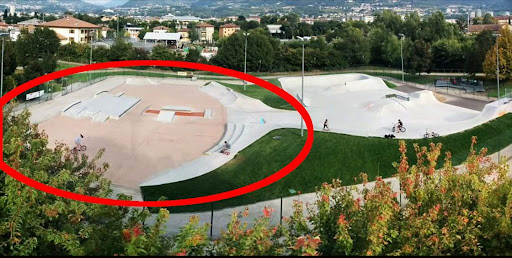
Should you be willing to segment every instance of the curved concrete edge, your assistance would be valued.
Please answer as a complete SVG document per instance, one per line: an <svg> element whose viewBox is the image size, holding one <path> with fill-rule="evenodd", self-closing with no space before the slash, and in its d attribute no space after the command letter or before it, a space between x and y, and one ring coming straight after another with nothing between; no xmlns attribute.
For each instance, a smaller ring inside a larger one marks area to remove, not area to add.
<svg viewBox="0 0 512 258"><path fill-rule="evenodd" d="M81 101L78 101L74 102L63 108L61 111L63 113L70 109L72 107L76 105L81 103Z"/></svg>

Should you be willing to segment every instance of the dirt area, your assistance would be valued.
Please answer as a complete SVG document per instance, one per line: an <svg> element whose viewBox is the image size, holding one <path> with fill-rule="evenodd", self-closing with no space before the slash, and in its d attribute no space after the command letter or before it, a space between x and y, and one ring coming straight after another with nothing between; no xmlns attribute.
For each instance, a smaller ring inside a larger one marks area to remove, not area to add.
<svg viewBox="0 0 512 258"><path fill-rule="evenodd" d="M177 167L202 155L219 141L224 133L227 116L226 110L219 101L201 92L197 86L182 86L178 85L124 84L108 92L115 94L122 91L127 96L141 98L140 102L132 108L118 120L110 119L103 123L93 121L89 118L76 119L64 116L59 116L40 123L40 128L45 130L49 137L50 147L54 146L56 141L63 142L74 147L74 139L80 134L84 135L83 144L87 145L86 155L93 156L102 148L107 149L101 161L108 161L110 167L105 175L109 179L115 184L126 187L135 188L149 177L169 169ZM150 108L156 110L169 105L190 107L195 112L202 112L206 109L213 109L213 118L209 119L197 116L175 116L171 123L163 123L156 120L158 115L145 113L144 110Z"/></svg>

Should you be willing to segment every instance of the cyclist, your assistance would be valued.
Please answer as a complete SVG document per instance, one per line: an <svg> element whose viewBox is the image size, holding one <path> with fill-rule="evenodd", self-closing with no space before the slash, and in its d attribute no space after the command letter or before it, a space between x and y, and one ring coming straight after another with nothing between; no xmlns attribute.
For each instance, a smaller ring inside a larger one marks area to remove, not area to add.
<svg viewBox="0 0 512 258"><path fill-rule="evenodd" d="M397 133L400 133L400 131L403 126L403 124L401 120L399 119L398 118Z"/></svg>
<svg viewBox="0 0 512 258"><path fill-rule="evenodd" d="M81 144L81 142L84 137L81 133L75 140L75 144L77 145L75 148L75 149L80 150Z"/></svg>
<svg viewBox="0 0 512 258"><path fill-rule="evenodd" d="M224 154L225 152L229 152L229 151L231 147L231 145L226 141L225 140L222 150L220 152Z"/></svg>

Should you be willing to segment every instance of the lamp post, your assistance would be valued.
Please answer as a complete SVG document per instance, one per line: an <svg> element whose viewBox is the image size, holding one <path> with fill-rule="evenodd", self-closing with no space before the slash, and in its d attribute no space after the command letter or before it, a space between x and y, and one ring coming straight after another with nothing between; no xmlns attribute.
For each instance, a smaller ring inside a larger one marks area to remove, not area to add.
<svg viewBox="0 0 512 258"><path fill-rule="evenodd" d="M496 38L496 46L497 44L496 51L496 56L497 54L496 60L497 68L496 66L497 80L497 85L498 97L498 101L497 105L499 109L500 103L500 91L499 87L500 82L499 75L500 75L499 68L499 37L502 35L498 34L493 34ZM498 150L498 163L500 159L500 150Z"/></svg>
<svg viewBox="0 0 512 258"><path fill-rule="evenodd" d="M1 66L0 73L1 71L0 82L0 97L3 96L3 86L4 68L4 60L5 42L5 36L7 36L10 34L8 33L0 33L0 37L2 37L2 55Z"/></svg>
<svg viewBox="0 0 512 258"><path fill-rule="evenodd" d="M494 34L494 35L496 38L496 42L497 46L496 55L497 55L496 60L497 68L496 66L497 81L498 99L498 108L500 104L500 81L499 74L500 76L499 63L499 37L502 35L498 34Z"/></svg>
<svg viewBox="0 0 512 258"><path fill-rule="evenodd" d="M295 36L302 41L302 77L301 96L301 102L304 107L304 70L305 64L304 66L305 47L305 41L309 40L312 37L308 37L304 36L305 37ZM301 134L302 138L304 136L303 129L304 121L302 117L301 118Z"/></svg>
<svg viewBox="0 0 512 258"><path fill-rule="evenodd" d="M279 198L281 199L280 202L280 225L282 225L283 211L283 197ZM296 194L296 190L292 189L288 189L288 191L292 194Z"/></svg>
<svg viewBox="0 0 512 258"><path fill-rule="evenodd" d="M93 47L93 39L91 34L90 45L90 64L92 64ZM91 81L91 71L89 71L89 81Z"/></svg>
<svg viewBox="0 0 512 258"><path fill-rule="evenodd" d="M401 52L401 57L402 73L402 82L404 82L404 67L403 50L403 40L405 39L405 35L401 33L399 34L400 38Z"/></svg>
<svg viewBox="0 0 512 258"><path fill-rule="evenodd" d="M251 33L245 32L243 34L245 37L245 46L244 53L245 51L244 60L244 72L246 75L247 71L247 64L246 66L247 58L247 45L248 35ZM246 89L247 81L244 80L244 92Z"/></svg>

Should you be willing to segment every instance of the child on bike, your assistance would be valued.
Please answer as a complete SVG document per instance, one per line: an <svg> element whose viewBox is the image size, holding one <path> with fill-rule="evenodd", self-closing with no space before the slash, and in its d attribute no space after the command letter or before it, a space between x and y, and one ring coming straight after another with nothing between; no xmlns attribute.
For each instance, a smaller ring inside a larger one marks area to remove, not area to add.
<svg viewBox="0 0 512 258"><path fill-rule="evenodd" d="M397 133L400 133L401 129L403 126L403 124L401 120L399 118L398 120Z"/></svg>
<svg viewBox="0 0 512 258"><path fill-rule="evenodd" d="M80 150L81 144L81 142L84 137L81 133L75 140L75 144L77 145L75 148L75 149Z"/></svg>

